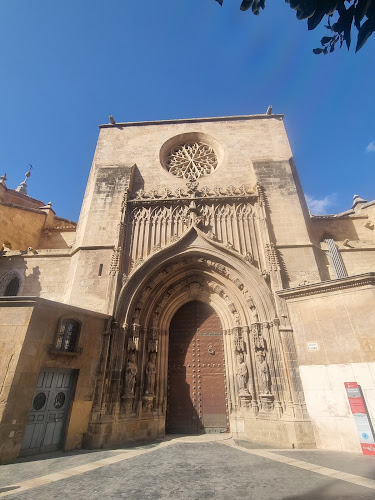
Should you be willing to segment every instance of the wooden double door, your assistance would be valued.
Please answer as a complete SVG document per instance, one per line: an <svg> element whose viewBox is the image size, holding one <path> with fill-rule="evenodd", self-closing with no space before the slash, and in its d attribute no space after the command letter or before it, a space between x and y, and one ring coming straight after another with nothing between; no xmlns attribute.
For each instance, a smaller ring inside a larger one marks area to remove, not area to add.
<svg viewBox="0 0 375 500"><path fill-rule="evenodd" d="M188 434L207 432L225 432L229 431L226 400L224 348L221 322L212 307L207 304L197 301L193 301L186 304L179 309L171 321L169 336L168 378L168 392L166 432Z"/></svg>
<svg viewBox="0 0 375 500"><path fill-rule="evenodd" d="M61 447L64 434L67 415L73 386L74 374L73 370L60 370L54 371L47 369L41 371L39 375L23 439L20 455L27 455L56 450Z"/></svg>

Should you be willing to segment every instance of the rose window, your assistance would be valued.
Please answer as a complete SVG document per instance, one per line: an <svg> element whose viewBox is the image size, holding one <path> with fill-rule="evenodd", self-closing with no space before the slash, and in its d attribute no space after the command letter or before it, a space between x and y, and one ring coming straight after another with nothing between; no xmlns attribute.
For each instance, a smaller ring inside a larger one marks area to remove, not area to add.
<svg viewBox="0 0 375 500"><path fill-rule="evenodd" d="M208 175L215 171L219 162L213 149L206 144L194 142L178 146L172 149L166 159L165 165L168 171L175 176L187 179L196 179L202 176Z"/></svg>

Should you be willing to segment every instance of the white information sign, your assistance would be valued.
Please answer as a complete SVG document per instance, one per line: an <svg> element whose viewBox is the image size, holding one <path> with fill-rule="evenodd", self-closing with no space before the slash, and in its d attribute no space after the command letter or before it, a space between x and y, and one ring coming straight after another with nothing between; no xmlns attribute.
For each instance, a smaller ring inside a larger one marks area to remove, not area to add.
<svg viewBox="0 0 375 500"><path fill-rule="evenodd" d="M313 341L307 343L308 345L308 349L311 351L317 351L319 350L319 346L317 342Z"/></svg>

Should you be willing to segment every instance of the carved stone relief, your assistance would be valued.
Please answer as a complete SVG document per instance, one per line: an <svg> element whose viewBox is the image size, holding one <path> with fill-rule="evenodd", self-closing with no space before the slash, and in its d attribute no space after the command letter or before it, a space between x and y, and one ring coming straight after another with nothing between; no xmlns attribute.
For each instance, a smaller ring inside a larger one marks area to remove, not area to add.
<svg viewBox="0 0 375 500"><path fill-rule="evenodd" d="M120 257L121 253L121 248L119 247L115 247L112 254L109 272L110 275L113 276L117 274L119 270Z"/></svg>
<svg viewBox="0 0 375 500"><path fill-rule="evenodd" d="M265 252L267 260L268 268L269 271L278 271L280 268L280 264L276 249L274 244L270 243L265 245Z"/></svg>
<svg viewBox="0 0 375 500"><path fill-rule="evenodd" d="M257 198L255 191L245 186L224 188L220 187L212 189L207 187L199 188L198 181L190 180L187 184L187 190L180 188L174 192L168 189L161 193L155 190L147 192L140 190L130 202L131 222L132 226L130 248L130 269L136 269L147 257L178 240L191 225L198 226L212 241L216 241L229 250L237 252L248 262L255 265L259 262L259 252L264 252L263 248L258 248L260 240L255 220L258 216L255 205Z"/></svg>
<svg viewBox="0 0 375 500"><path fill-rule="evenodd" d="M234 186L224 187L220 187L210 188L206 186L199 188L199 183L192 184L188 181L187 185L188 189L187 191L179 187L174 193L169 188L165 188L163 192L160 192L156 190L151 190L147 192L143 190L138 190L133 199L133 201L144 200L169 200L187 198L191 198L191 190L197 198L204 198L239 197L251 197L255 198L258 197L256 190L253 189L248 186L242 185L236 189Z"/></svg>

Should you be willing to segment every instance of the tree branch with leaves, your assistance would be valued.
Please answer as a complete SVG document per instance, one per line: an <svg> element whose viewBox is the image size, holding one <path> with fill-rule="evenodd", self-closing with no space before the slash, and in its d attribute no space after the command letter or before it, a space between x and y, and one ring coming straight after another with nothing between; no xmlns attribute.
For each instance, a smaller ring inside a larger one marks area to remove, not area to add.
<svg viewBox="0 0 375 500"><path fill-rule="evenodd" d="M360 50L375 30L375 0L285 0L295 12L298 20L302 20L307 19L308 30L314 30L322 21L325 16L328 22L324 25L329 32L329 36L324 36L321 40L321 47L313 50L314 54L327 54L333 52L337 44L341 48L344 42L349 50L351 43L351 39L352 29L357 30L357 35L356 52ZM260 11L265 8L265 0L242 0L240 8L243 11L252 10L253 14L259 15ZM221 6L224 0L216 0Z"/></svg>

